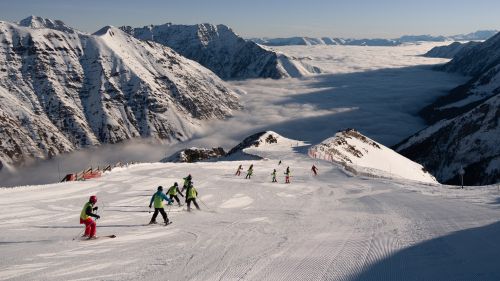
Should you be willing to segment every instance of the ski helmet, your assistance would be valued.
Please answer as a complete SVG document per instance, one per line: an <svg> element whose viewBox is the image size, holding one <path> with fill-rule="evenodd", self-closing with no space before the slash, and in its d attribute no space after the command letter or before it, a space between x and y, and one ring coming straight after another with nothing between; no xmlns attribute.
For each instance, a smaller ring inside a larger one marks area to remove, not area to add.
<svg viewBox="0 0 500 281"><path fill-rule="evenodd" d="M95 204L97 201L97 197L95 195L91 195L93 196L90 196L89 201L90 203Z"/></svg>
<svg viewBox="0 0 500 281"><path fill-rule="evenodd" d="M175 181L174 186L178 186L178 183L176 182Z"/></svg>
<svg viewBox="0 0 500 281"><path fill-rule="evenodd" d="M162 191L163 189L163 187L162 186L158 186L158 191Z"/></svg>

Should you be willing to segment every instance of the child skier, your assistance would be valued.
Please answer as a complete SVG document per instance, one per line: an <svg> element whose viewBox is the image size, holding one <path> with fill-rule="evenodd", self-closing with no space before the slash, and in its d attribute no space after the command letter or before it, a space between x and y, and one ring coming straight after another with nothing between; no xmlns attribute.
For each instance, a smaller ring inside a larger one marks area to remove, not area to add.
<svg viewBox="0 0 500 281"><path fill-rule="evenodd" d="M190 205L191 201L199 211L200 209L200 208L196 201L196 198L198 194L197 190L194 187L192 182L191 181L186 192L186 196L187 210L189 213L191 210Z"/></svg>
<svg viewBox="0 0 500 281"><path fill-rule="evenodd" d="M313 165L311 169L314 174L314 176L317 176L317 171L318 171L317 167L313 164Z"/></svg>
<svg viewBox="0 0 500 281"><path fill-rule="evenodd" d="M190 173L187 177L183 178L184 181L182 191L183 191L188 188L189 185L192 179L192 177Z"/></svg>
<svg viewBox="0 0 500 281"><path fill-rule="evenodd" d="M156 193L154 193L150 201L149 208L151 208L154 202L154 206L155 210L153 215L149 224L156 224L156 218L159 212L162 216L164 220L165 225L169 225L169 220L166 213L165 212L163 206L163 200L166 200L170 205L173 201L166 196L163 192L163 187L159 186Z"/></svg>
<svg viewBox="0 0 500 281"><path fill-rule="evenodd" d="M289 167L289 165L286 169L285 174L284 172L285 176L285 183L290 183L290 179L291 173Z"/></svg>
<svg viewBox="0 0 500 281"><path fill-rule="evenodd" d="M235 175L240 176L241 174L241 170L243 170L242 165L240 164L235 174Z"/></svg>
<svg viewBox="0 0 500 281"><path fill-rule="evenodd" d="M275 182L277 182L276 175L277 171L276 173L276 169L274 169L271 175L272 175L272 180L273 184Z"/></svg>
<svg viewBox="0 0 500 281"><path fill-rule="evenodd" d="M172 201L172 199L175 199L178 204L179 207L182 206L178 197L177 194L178 192L183 198L184 196L180 190L179 189L178 184L176 181L173 186L170 187L167 193Z"/></svg>
<svg viewBox="0 0 500 281"><path fill-rule="evenodd" d="M96 222L90 217L94 217L95 219L99 219L100 217L99 215L92 213L98 209L97 205L95 208L94 206L97 202L97 196L93 195L89 197L89 201L84 205L80 215L80 224L85 224L85 231L83 237L88 237L88 239L96 239Z"/></svg>
<svg viewBox="0 0 500 281"><path fill-rule="evenodd" d="M245 179L250 179L253 173L253 165L252 163L247 171L247 175L246 175Z"/></svg>

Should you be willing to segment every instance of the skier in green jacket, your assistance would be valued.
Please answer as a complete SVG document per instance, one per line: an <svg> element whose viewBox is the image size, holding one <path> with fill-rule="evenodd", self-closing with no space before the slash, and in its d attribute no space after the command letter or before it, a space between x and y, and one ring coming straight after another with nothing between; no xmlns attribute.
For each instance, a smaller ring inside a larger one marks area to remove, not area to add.
<svg viewBox="0 0 500 281"><path fill-rule="evenodd" d="M174 198L178 204L178 206L182 206L178 197L177 194L178 192L183 198L184 196L180 190L177 182L175 182L173 186L171 186L167 192L167 193L172 201Z"/></svg>
<svg viewBox="0 0 500 281"><path fill-rule="evenodd" d="M247 175L246 175L245 179L250 179L253 173L253 164L251 164L247 171Z"/></svg>
<svg viewBox="0 0 500 281"><path fill-rule="evenodd" d="M170 205L173 201L166 196L163 192L163 187L159 186L157 190L153 195L150 201L149 208L151 208L154 202L154 206L155 210L153 215L149 224L156 224L156 218L159 212L162 216L164 220L164 222L167 226L169 224L169 220L166 213L165 213L163 205L163 200L167 201Z"/></svg>
<svg viewBox="0 0 500 281"><path fill-rule="evenodd" d="M186 194L187 211L190 212L191 210L190 205L191 201L199 211L200 209L200 208L196 201L196 197L198 196L198 193L196 189L194 187L192 182L191 181L187 189Z"/></svg>
<svg viewBox="0 0 500 281"><path fill-rule="evenodd" d="M96 221L91 218L98 219L101 217L98 215L93 213L94 210L95 212L98 208L97 206L93 206L97 203L97 198L95 195L91 195L87 203L85 203L80 215L80 224L85 224L85 231L83 235L83 237L88 237L88 239L95 239L96 237Z"/></svg>
<svg viewBox="0 0 500 281"><path fill-rule="evenodd" d="M188 188L189 185L192 180L192 177L190 173L187 177L183 178L184 181L182 191L183 191Z"/></svg>
<svg viewBox="0 0 500 281"><path fill-rule="evenodd" d="M271 175L272 175L272 182L277 182L276 175L277 171L276 173L276 169L274 169Z"/></svg>

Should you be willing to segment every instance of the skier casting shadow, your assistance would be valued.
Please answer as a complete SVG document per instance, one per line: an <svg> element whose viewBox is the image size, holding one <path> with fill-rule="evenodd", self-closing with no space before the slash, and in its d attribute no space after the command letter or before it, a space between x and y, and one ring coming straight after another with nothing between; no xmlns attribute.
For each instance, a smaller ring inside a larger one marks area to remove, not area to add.
<svg viewBox="0 0 500 281"><path fill-rule="evenodd" d="M168 192L167 192L171 200L174 199L175 199L178 204L179 207L182 206L179 199L177 195L178 192L183 198L184 196L180 190L177 182L175 182L174 185L169 188Z"/></svg>
<svg viewBox="0 0 500 281"><path fill-rule="evenodd" d="M187 211L190 212L191 210L191 209L190 205L192 201L193 203L198 210L200 210L200 208L197 202L196 201L198 194L197 190L194 187L192 182L191 181L187 189L186 194Z"/></svg>
<svg viewBox="0 0 500 281"><path fill-rule="evenodd" d="M153 195L150 201L149 208L151 208L154 202L154 204L155 210L153 215L149 224L156 224L156 218L159 212L162 216L164 220L165 225L168 225L170 222L164 210L163 204L163 200L166 200L171 205L173 201L166 196L163 192L163 187L159 186L156 193L154 194Z"/></svg>
<svg viewBox="0 0 500 281"><path fill-rule="evenodd" d="M99 215L92 213L98 209L97 205L95 208L94 206L97 202L97 198L95 195L91 195L87 203L85 203L80 215L80 224L85 224L85 231L82 237L88 237L88 239L96 239L96 221L91 218L99 219L100 217Z"/></svg>

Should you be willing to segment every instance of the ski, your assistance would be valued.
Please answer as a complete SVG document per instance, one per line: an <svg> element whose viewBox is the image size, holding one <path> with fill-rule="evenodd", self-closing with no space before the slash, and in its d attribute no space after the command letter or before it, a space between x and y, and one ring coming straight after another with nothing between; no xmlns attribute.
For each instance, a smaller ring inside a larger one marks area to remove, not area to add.
<svg viewBox="0 0 500 281"><path fill-rule="evenodd" d="M112 239L117 237L116 235L112 234L113 235L108 235L98 236L94 238L90 239L86 237L82 237L78 240L83 241L89 241L98 240L106 238L108 238Z"/></svg>

